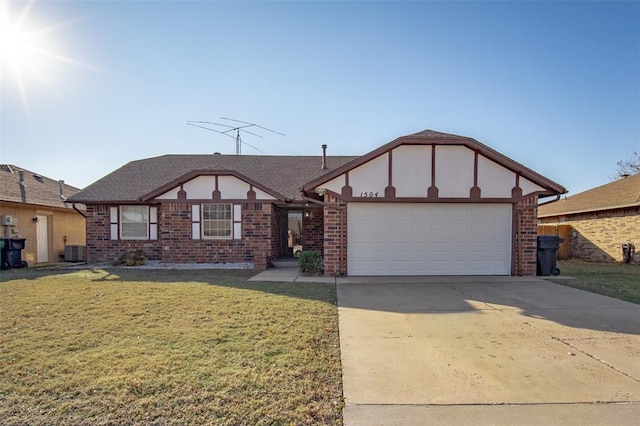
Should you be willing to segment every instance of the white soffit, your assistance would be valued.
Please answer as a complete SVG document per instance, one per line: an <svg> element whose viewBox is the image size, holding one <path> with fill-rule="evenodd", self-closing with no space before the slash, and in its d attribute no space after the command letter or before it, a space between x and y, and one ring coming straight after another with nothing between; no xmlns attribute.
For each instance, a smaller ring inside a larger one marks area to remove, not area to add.
<svg viewBox="0 0 640 426"><path fill-rule="evenodd" d="M342 189L345 185L345 175L343 174L331 180L326 183L319 186L319 188L323 188L332 191L336 193L341 193Z"/></svg>
<svg viewBox="0 0 640 426"><path fill-rule="evenodd" d="M216 187L215 180L217 176L199 176L190 180L183 184L183 188L186 193L186 199L211 199ZM250 184L234 176L222 175L218 177L218 188L221 194L221 199L247 199L247 193L252 188ZM179 186L168 191L157 197L157 199L172 200L178 199ZM266 192L254 187L253 189L256 195L256 199L265 200L275 200L276 198Z"/></svg>
<svg viewBox="0 0 640 426"><path fill-rule="evenodd" d="M520 183L519 185L522 190L522 194L526 196L526 195L539 191L544 191L544 188L532 182L525 178L521 177L520 179Z"/></svg>
<svg viewBox="0 0 640 426"><path fill-rule="evenodd" d="M169 200L178 198L178 193L180 189L181 188L177 187L172 189L157 197L155 198L160 199L169 199Z"/></svg>
<svg viewBox="0 0 640 426"><path fill-rule="evenodd" d="M397 197L425 197L428 189L431 184L432 147L428 145L402 145L392 150L392 181L395 188Z"/></svg>
<svg viewBox="0 0 640 426"><path fill-rule="evenodd" d="M244 199L247 197L247 193L250 189L250 185L247 183L233 176L218 176L218 188L221 194L221 198L226 199Z"/></svg>
<svg viewBox="0 0 640 426"><path fill-rule="evenodd" d="M358 197L362 194L377 194L382 197L388 184L388 152L374 159L357 167L349 172L349 184L352 188L354 197Z"/></svg>
<svg viewBox="0 0 640 426"><path fill-rule="evenodd" d="M199 176L183 184L183 188L186 194L187 199L212 199L212 194L215 189L215 176Z"/></svg>
<svg viewBox="0 0 640 426"><path fill-rule="evenodd" d="M447 146L441 145L436 147L436 157L435 184L438 189L439 197L444 197L465 198L469 197L470 191L474 184L474 152L463 146Z"/></svg>
<svg viewBox="0 0 640 426"><path fill-rule="evenodd" d="M509 198L512 194L512 190L516 185L516 174L513 172L479 154L478 159L478 186L481 190L481 197L486 198Z"/></svg>

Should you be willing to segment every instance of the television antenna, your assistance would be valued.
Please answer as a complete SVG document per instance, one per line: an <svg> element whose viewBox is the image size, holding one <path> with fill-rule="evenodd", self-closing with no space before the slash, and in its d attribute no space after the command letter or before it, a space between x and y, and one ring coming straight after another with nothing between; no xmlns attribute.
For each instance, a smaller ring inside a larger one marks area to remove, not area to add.
<svg viewBox="0 0 640 426"><path fill-rule="evenodd" d="M230 122L241 123L234 125L205 121L188 121L187 124L192 126L201 128L225 135L231 138L235 139L235 155L241 155L242 148L242 144L245 144L259 152L264 153L264 152L252 145L246 142L241 139L241 132L247 133L251 135L263 138L263 136L245 129L254 127L269 131L269 132L284 136L284 134L264 127L257 124L234 119L225 117L220 117L221 120L226 120ZM204 126L207 125L219 126L219 128L225 128L228 130L221 130Z"/></svg>

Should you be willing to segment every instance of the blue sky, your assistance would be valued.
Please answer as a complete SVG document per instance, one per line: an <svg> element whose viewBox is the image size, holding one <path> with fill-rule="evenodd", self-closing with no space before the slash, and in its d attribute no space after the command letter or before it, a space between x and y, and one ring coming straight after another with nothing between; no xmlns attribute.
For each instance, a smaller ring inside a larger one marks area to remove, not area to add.
<svg viewBox="0 0 640 426"><path fill-rule="evenodd" d="M565 186L573 194L611 181L618 161L629 159L640 147L640 2L261 2L35 1L25 15L23 32L41 29L31 42L50 54L33 58L36 71L21 66L21 91L12 72L3 64L0 121L0 162L13 164L82 188L130 161L170 153L234 153L233 139L185 124L188 120L218 121L224 116L258 124L285 134L281 136L255 129L264 139L245 134L244 140L267 154L321 154L321 145L327 143L329 155L362 155L399 136L430 129L472 137ZM9 0L10 17L16 18L27 3ZM245 145L245 154L259 153Z"/></svg>

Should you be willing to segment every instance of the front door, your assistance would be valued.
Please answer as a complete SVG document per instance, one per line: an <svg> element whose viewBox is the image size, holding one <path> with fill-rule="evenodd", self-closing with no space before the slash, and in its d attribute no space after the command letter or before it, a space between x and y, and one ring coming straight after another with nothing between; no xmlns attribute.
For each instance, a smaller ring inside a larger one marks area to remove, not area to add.
<svg viewBox="0 0 640 426"><path fill-rule="evenodd" d="M48 225L48 217L43 215L38 215L36 225L36 234L37 256L37 263L44 263L49 261L49 248Z"/></svg>
<svg viewBox="0 0 640 426"><path fill-rule="evenodd" d="M288 256L296 256L303 250L302 241L302 230L303 212L287 212L287 226L286 245L287 249L286 254Z"/></svg>

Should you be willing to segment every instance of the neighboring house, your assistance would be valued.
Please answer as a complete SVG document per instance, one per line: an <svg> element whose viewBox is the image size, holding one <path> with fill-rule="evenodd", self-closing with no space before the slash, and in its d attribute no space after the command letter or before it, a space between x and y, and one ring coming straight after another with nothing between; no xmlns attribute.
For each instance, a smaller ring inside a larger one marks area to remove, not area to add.
<svg viewBox="0 0 640 426"><path fill-rule="evenodd" d="M622 244L630 242L636 245L636 250L640 249L640 174L635 174L540 207L538 213L540 228L548 231L552 226L558 229L567 229L566 234L569 238L568 245L568 257L595 262L613 262L622 260Z"/></svg>
<svg viewBox="0 0 640 426"><path fill-rule="evenodd" d="M294 245L323 253L325 275L534 275L536 271L536 205L539 196L551 196L566 192L563 187L470 138L427 130L399 138L363 156L358 157L326 156L326 145L321 156L168 155L131 162L89 186L69 200L87 205L87 247L89 262L111 261L126 252L141 250L147 258L168 262L251 262L256 270L265 269L270 261L293 255Z"/></svg>
<svg viewBox="0 0 640 426"><path fill-rule="evenodd" d="M13 165L1 164L0 169L0 213L3 238L26 238L25 247L22 252L22 259L30 264L56 262L64 260L65 248L71 246L85 246L85 229L84 205L76 205L77 211L72 204L65 201L67 197L77 194L80 190L61 181L56 181Z"/></svg>

